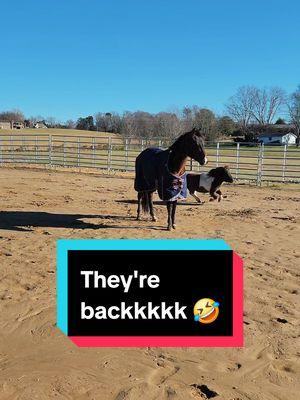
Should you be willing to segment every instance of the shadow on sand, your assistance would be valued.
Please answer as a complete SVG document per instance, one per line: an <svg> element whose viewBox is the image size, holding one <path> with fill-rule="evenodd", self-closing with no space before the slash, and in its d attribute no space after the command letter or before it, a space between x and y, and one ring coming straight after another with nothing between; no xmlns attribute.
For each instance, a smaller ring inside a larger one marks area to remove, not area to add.
<svg viewBox="0 0 300 400"><path fill-rule="evenodd" d="M35 227L50 228L83 229L110 229L108 228L117 229L148 229L161 230L163 227L156 226L132 225L133 226L113 224L107 224L107 220L118 221L136 221L135 217L131 216L109 215L85 214L63 214L44 212L22 211L0 211L0 229L18 231L29 232L33 231ZM106 223L94 224L82 221L80 219L90 219L93 218L106 220Z"/></svg>
<svg viewBox="0 0 300 400"><path fill-rule="evenodd" d="M177 206L200 206L205 203L201 203L201 204L194 201L190 202L184 201L179 201L177 204ZM124 199L126 200L116 200L114 201L118 203L129 204L136 204L137 206L137 200L130 199L128 200ZM155 205L166 205L166 202L159 200L157 200L152 202Z"/></svg>

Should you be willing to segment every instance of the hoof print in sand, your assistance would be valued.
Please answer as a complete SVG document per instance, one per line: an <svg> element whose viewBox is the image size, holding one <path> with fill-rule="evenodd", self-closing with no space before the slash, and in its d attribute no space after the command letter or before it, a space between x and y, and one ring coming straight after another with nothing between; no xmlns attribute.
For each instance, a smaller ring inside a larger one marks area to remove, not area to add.
<svg viewBox="0 0 300 400"><path fill-rule="evenodd" d="M276 321L282 323L286 324L287 323L289 322L285 319L283 318L277 318Z"/></svg>
<svg viewBox="0 0 300 400"><path fill-rule="evenodd" d="M208 388L208 386L206 385L192 384L191 387L192 387L196 390L197 394L199 394L202 398L207 399L213 398L219 395L218 393Z"/></svg>

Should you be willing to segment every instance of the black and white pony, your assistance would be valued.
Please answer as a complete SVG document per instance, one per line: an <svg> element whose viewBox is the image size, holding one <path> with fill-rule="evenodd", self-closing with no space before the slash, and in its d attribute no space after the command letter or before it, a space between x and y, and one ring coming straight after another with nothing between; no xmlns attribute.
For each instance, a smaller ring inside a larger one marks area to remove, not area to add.
<svg viewBox="0 0 300 400"><path fill-rule="evenodd" d="M136 159L135 168L135 180L134 187L138 194L138 200L137 219L140 220L141 216L141 208L146 212L150 212L153 221L156 221L153 206L153 193L157 190L160 198L167 203L168 217L167 230L175 229L175 216L177 201L178 199L187 197L186 175L185 170L186 162L189 157L204 166L207 162L204 147L204 138L201 132L195 128L192 131L182 134L168 149L164 150L157 148L148 148L141 152Z"/></svg>
<svg viewBox="0 0 300 400"><path fill-rule="evenodd" d="M197 202L202 203L196 192L205 193L209 193L211 197L210 201L212 200L216 200L220 201L227 196L223 196L223 195L220 189L222 184L225 182L229 183L233 183L233 178L231 174L229 166L227 166L214 168L207 172L197 173L186 173L187 184L187 188L191 196L195 198Z"/></svg>

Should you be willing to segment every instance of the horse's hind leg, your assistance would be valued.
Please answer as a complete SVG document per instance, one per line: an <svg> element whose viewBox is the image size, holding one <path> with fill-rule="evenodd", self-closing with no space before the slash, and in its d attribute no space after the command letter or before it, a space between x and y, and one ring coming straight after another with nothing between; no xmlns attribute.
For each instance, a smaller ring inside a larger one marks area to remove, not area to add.
<svg viewBox="0 0 300 400"><path fill-rule="evenodd" d="M171 217L172 221L172 225L173 229L176 229L175 217L177 202L177 200L173 202Z"/></svg>
<svg viewBox="0 0 300 400"><path fill-rule="evenodd" d="M149 197L148 198L149 204L150 214L152 218L152 221L157 221L157 218L154 213L153 202L153 192L149 192L148 195Z"/></svg>
<svg viewBox="0 0 300 400"><path fill-rule="evenodd" d="M141 209L142 193L140 192L138 192L138 201L137 216L137 220L141 220Z"/></svg>
<svg viewBox="0 0 300 400"><path fill-rule="evenodd" d="M169 202L168 200L167 204L168 218L168 224L167 228L170 232L172 229L172 216L173 202Z"/></svg>

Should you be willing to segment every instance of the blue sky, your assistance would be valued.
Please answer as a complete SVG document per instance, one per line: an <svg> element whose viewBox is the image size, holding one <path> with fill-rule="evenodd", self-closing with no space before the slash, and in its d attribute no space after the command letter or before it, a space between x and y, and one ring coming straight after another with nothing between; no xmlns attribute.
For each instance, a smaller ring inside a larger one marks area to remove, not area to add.
<svg viewBox="0 0 300 400"><path fill-rule="evenodd" d="M142 110L154 112L195 104L211 108L221 114L224 104L239 86L248 84L260 86L281 86L290 93L300 82L300 2L296 0L254 0L250 1L232 0L172 0L139 0L68 0L34 0L18 1L10 0L1 3L0 46L0 110L19 108L28 116L35 115L54 116L61 120L107 111Z"/></svg>

